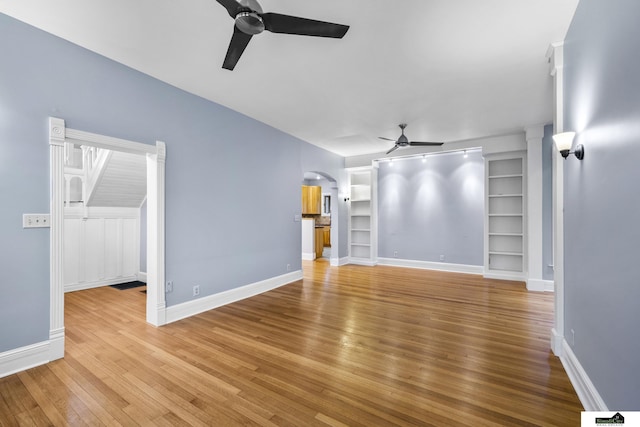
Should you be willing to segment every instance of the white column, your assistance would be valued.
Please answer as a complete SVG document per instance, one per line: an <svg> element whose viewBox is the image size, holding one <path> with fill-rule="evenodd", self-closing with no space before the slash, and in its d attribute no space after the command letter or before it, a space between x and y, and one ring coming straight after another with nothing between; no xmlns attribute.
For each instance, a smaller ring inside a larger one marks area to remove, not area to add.
<svg viewBox="0 0 640 427"><path fill-rule="evenodd" d="M553 233L555 298L554 315L554 326L551 332L551 348L555 355L559 357L563 356L562 345L564 338L564 257L563 226L564 220L563 213L564 207L563 188L564 176L562 159L558 151L554 149L552 164L553 202ZM547 54L550 65L550 73L553 78L553 97L554 133L560 133L564 130L563 79L563 43L554 43L549 48Z"/></svg>
<svg viewBox="0 0 640 427"><path fill-rule="evenodd" d="M544 135L544 128L541 124L540 126L530 127L526 129L527 152L527 256L528 258L527 289L531 291L545 291L545 284L542 276L543 272L542 217L542 202L543 200L542 189L543 180L542 175L542 139Z"/></svg>
<svg viewBox="0 0 640 427"><path fill-rule="evenodd" d="M63 119L49 117L49 134L51 187L50 198L50 305L49 360L64 358L64 300L63 277L63 249L64 201L64 156L65 124Z"/></svg>
<svg viewBox="0 0 640 427"><path fill-rule="evenodd" d="M156 144L157 154L147 154L147 246L148 250L147 257L147 322L155 326L160 326L166 324L165 276L165 187L164 174L166 154L165 144L159 140Z"/></svg>

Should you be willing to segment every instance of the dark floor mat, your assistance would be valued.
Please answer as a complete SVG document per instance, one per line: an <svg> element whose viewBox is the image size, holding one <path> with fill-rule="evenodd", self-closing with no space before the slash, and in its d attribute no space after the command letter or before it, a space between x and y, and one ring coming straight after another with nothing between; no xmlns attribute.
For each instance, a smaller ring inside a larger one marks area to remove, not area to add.
<svg viewBox="0 0 640 427"><path fill-rule="evenodd" d="M130 282L121 284L111 285L110 287L120 290L125 290L138 287L146 286L146 283L138 281L132 281L134 282Z"/></svg>

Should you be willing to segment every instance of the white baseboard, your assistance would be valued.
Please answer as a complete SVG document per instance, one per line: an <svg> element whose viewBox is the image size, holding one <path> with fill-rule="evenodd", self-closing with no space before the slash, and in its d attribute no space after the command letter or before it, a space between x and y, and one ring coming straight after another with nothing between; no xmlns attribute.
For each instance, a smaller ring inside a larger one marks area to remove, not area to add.
<svg viewBox="0 0 640 427"><path fill-rule="evenodd" d="M378 264L378 262L373 260L363 258L353 257L348 257L348 259L347 264L351 264L367 266L374 266Z"/></svg>
<svg viewBox="0 0 640 427"><path fill-rule="evenodd" d="M559 358L563 357L563 345L564 337L557 332L555 328L552 328L551 333L551 343L550 341L551 349L555 356L559 357Z"/></svg>
<svg viewBox="0 0 640 427"><path fill-rule="evenodd" d="M535 292L555 292L555 283L553 280L531 279L527 279L527 290Z"/></svg>
<svg viewBox="0 0 640 427"><path fill-rule="evenodd" d="M446 263L424 261L389 258L378 258L378 264L381 265L401 267L423 269L441 271L461 273L481 275L484 271L483 266L469 265Z"/></svg>
<svg viewBox="0 0 640 427"><path fill-rule="evenodd" d="M483 277L489 279L505 280L514 281L525 282L526 278L523 273L515 272L510 272L506 271L504 272L486 271L483 273Z"/></svg>
<svg viewBox="0 0 640 427"><path fill-rule="evenodd" d="M528 279L526 285L527 290L531 291L542 292L554 292L554 281L538 279Z"/></svg>
<svg viewBox="0 0 640 427"><path fill-rule="evenodd" d="M315 252L313 253L304 253L303 251L302 256L302 260L306 260L311 261L315 260L316 256L315 257Z"/></svg>
<svg viewBox="0 0 640 427"><path fill-rule="evenodd" d="M145 272L138 272L137 276L137 280L142 282L147 283L147 273Z"/></svg>
<svg viewBox="0 0 640 427"><path fill-rule="evenodd" d="M138 280L138 275L133 275L131 276L108 279L101 280L88 282L84 282L69 284L64 284L64 293L69 292L90 289L98 287L107 286L125 283Z"/></svg>
<svg viewBox="0 0 640 427"><path fill-rule="evenodd" d="M290 283L303 279L302 270L297 271L292 272L258 282L197 299L166 308L166 324L171 323L212 309L257 295Z"/></svg>
<svg viewBox="0 0 640 427"><path fill-rule="evenodd" d="M50 341L44 341L42 342L26 346L16 349L0 353L0 378L41 365L50 362Z"/></svg>
<svg viewBox="0 0 640 427"><path fill-rule="evenodd" d="M608 411L608 408L575 355L566 340L563 340L562 347L563 347L562 354L560 358L566 372L581 402L584 407L585 411Z"/></svg>
<svg viewBox="0 0 640 427"><path fill-rule="evenodd" d="M340 258L330 258L330 265L333 266L341 266L345 265L349 263L349 257L344 257Z"/></svg>

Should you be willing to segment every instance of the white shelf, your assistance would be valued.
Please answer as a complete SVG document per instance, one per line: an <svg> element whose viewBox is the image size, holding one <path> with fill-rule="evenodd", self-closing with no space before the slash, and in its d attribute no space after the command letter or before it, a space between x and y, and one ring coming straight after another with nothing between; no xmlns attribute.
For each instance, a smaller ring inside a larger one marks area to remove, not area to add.
<svg viewBox="0 0 640 427"><path fill-rule="evenodd" d="M512 158L500 154L492 157L487 157L485 165L486 177L486 205L485 270L496 274L521 273L525 272L526 224L526 200L525 196L526 186L525 162L524 155L514 154Z"/></svg>
<svg viewBox="0 0 640 427"><path fill-rule="evenodd" d="M490 179L495 179L514 178L521 178L524 176L521 174L509 174L505 175L495 175L487 177Z"/></svg>
<svg viewBox="0 0 640 427"><path fill-rule="evenodd" d="M494 252L489 252L489 255L493 255L512 256L518 256L522 257L524 253L520 252L504 252L492 251Z"/></svg>
<svg viewBox="0 0 640 427"><path fill-rule="evenodd" d="M350 258L360 260L366 263L371 263L373 256L373 233L372 229L373 201L372 189L373 171L368 170L349 171L350 191L349 216L349 240Z"/></svg>

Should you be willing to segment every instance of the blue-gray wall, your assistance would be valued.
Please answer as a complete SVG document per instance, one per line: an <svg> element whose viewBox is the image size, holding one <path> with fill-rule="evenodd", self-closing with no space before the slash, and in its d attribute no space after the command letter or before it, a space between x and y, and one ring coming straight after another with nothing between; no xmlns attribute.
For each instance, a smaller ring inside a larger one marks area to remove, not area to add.
<svg viewBox="0 0 640 427"><path fill-rule="evenodd" d="M571 156L565 162L564 190L565 222L564 226L565 266L565 337L575 330L575 344L571 348L609 408L617 410L640 410L640 274L638 268L640 257L640 193L637 186L640 181L640 53L640 3L636 0L581 0L567 35L564 46L565 72L564 103L565 129L578 131L577 142L585 145L585 157L582 162Z"/></svg>
<svg viewBox="0 0 640 427"><path fill-rule="evenodd" d="M294 270L301 269L301 225L293 219L301 210L300 183L306 170L324 171L340 181L344 178L344 159L231 110L187 93L6 16L0 14L0 183L0 235L1 291L0 306L0 352L49 339L49 238L47 229L23 230L20 223L23 212L49 212L49 177L48 116L61 117L72 128L152 144L159 139L167 144L166 183L166 279L174 281L174 292L167 295L167 305L171 306L192 299L192 285L200 285L201 297L287 273L287 263ZM346 236L340 247L341 256L346 256ZM346 214L341 217L342 229L346 230Z"/></svg>
<svg viewBox="0 0 640 427"><path fill-rule="evenodd" d="M460 152L430 156L425 164L420 158L393 161L393 166L388 162L381 162L378 172L378 256L384 258L393 258L396 250L398 259L402 259L435 262L441 262L440 255L444 255L444 263L472 265L483 265L484 189L484 162L480 150L471 150L466 159Z"/></svg>

